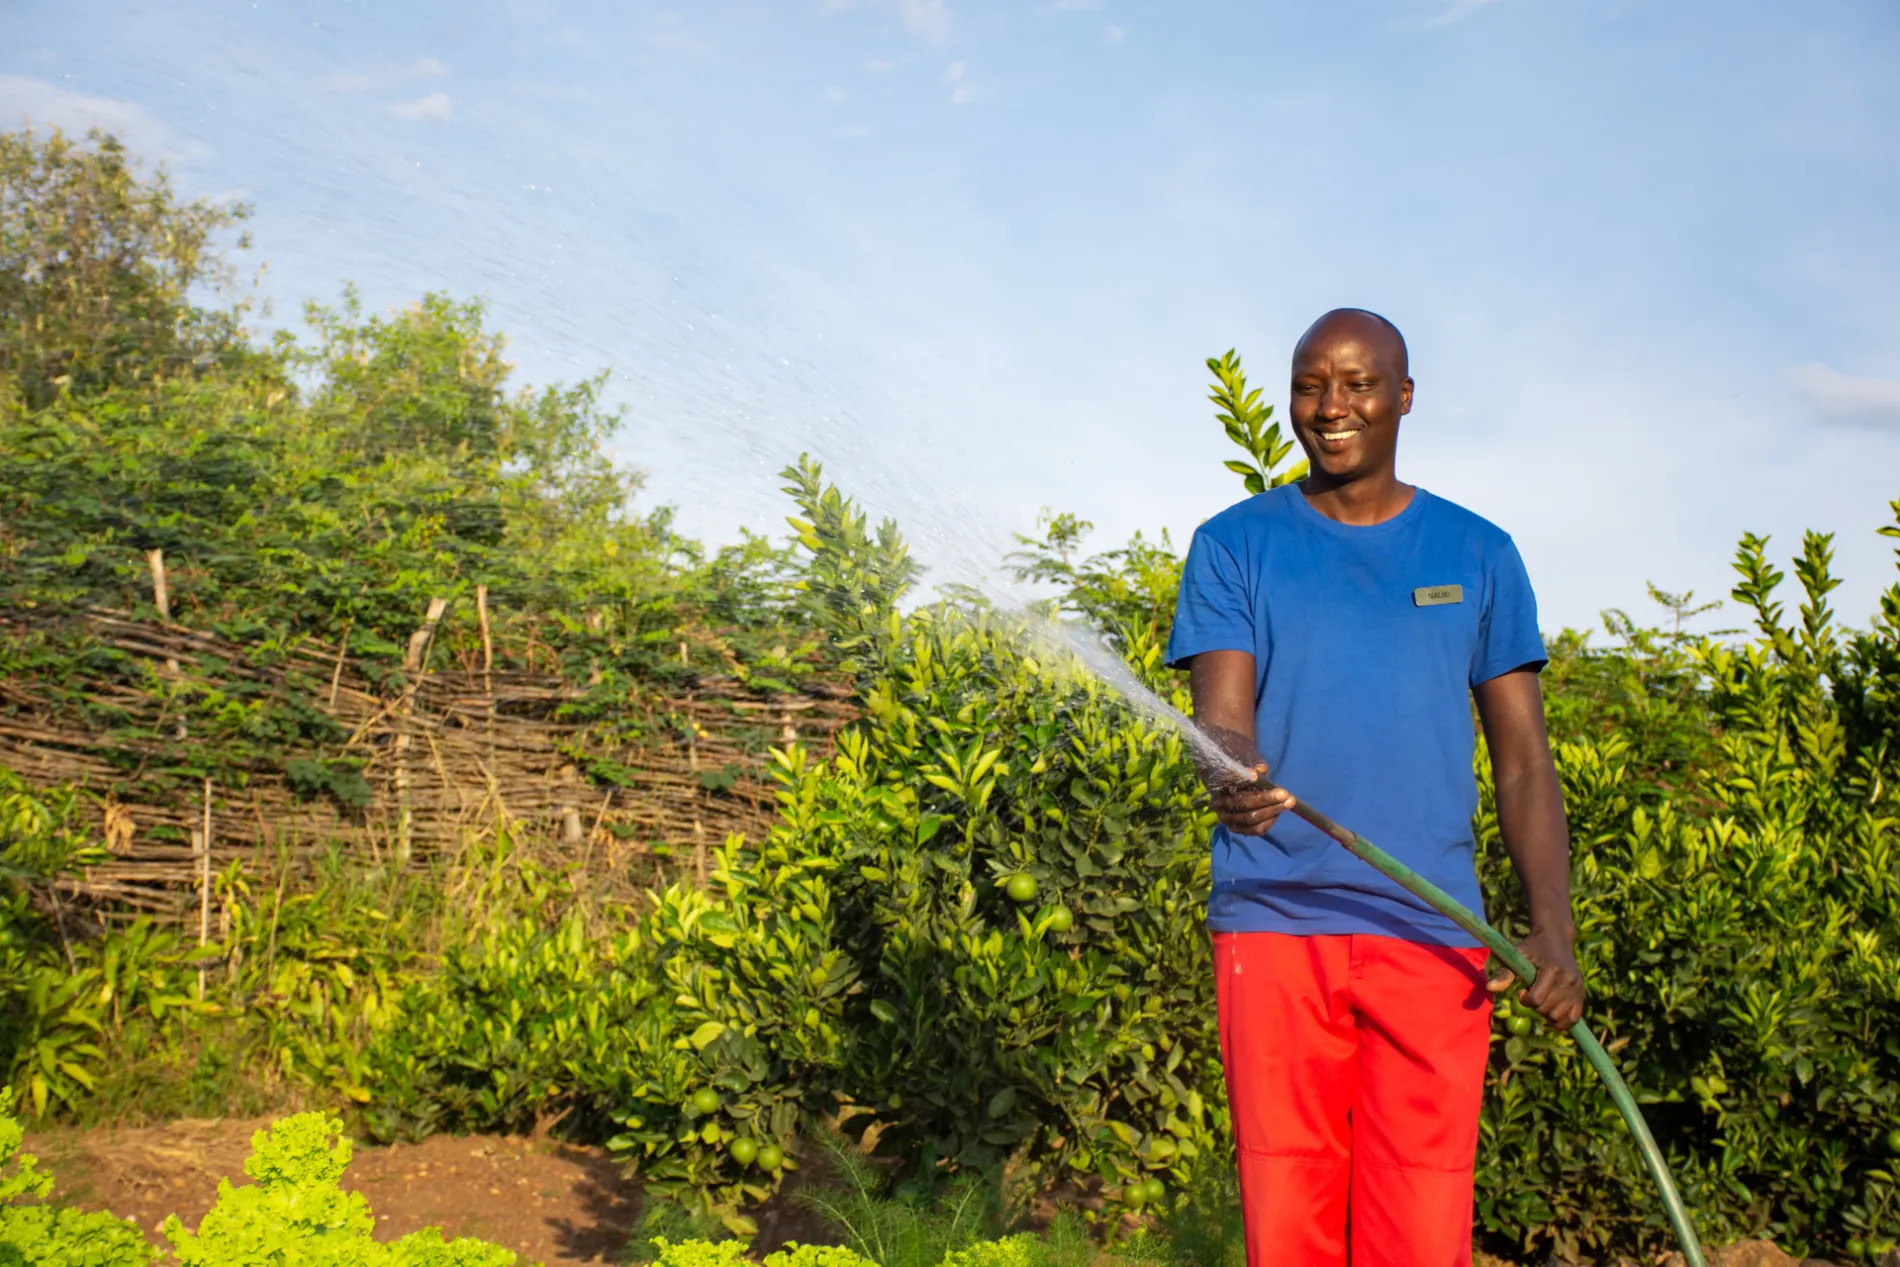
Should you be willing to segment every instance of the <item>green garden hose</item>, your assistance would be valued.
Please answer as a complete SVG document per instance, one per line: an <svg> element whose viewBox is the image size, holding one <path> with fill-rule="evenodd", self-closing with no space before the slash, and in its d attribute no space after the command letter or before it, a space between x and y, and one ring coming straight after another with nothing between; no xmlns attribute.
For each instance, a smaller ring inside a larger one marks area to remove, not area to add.
<svg viewBox="0 0 1900 1267"><path fill-rule="evenodd" d="M1289 809L1295 814L1456 923L1494 953L1527 987L1535 978L1537 969L1510 941L1452 897L1370 842L1295 797ZM1606 1086L1635 1139L1638 1149L1660 1192L1667 1217L1682 1248L1687 1267L1706 1267L1699 1241L1663 1157L1634 1098L1604 1048L1585 1022L1580 1020L1568 1031ZM1263 774L1255 779L1255 787L1271 788Z"/></svg>

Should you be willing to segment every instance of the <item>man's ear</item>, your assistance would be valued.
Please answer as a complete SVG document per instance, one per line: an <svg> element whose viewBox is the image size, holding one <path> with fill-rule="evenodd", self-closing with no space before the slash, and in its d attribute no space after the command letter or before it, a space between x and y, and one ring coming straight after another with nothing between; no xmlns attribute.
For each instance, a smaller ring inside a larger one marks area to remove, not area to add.
<svg viewBox="0 0 1900 1267"><path fill-rule="evenodd" d="M1409 376L1403 380L1401 392L1401 416L1409 413L1412 407L1414 391L1414 380Z"/></svg>

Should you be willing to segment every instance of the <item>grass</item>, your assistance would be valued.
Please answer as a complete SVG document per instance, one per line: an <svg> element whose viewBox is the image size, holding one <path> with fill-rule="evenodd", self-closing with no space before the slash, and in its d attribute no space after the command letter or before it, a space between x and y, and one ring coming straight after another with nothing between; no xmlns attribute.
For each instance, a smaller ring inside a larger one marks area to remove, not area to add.
<svg viewBox="0 0 1900 1267"><path fill-rule="evenodd" d="M822 1219L834 1241L885 1267L939 1267L946 1258L981 1242L1025 1233L1027 1221L1010 1213L1024 1203L1009 1201L1000 1173L971 1171L934 1180L930 1174L905 1176L867 1158L840 1135L820 1140L826 1178L796 1192L790 1199ZM1227 1168L1211 1167L1132 1234L1099 1240L1074 1211L1060 1211L1036 1233L1038 1267L1246 1267L1237 1183ZM724 1241L733 1236L716 1217L692 1212L670 1202L650 1202L622 1260L628 1264L650 1263L659 1257L652 1239Z"/></svg>

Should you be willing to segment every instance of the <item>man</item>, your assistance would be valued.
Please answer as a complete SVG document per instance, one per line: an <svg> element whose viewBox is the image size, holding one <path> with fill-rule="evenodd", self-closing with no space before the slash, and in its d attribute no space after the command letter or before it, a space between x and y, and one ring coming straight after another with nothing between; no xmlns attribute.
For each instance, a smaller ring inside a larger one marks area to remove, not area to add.
<svg viewBox="0 0 1900 1267"><path fill-rule="evenodd" d="M1532 590L1512 539L1489 522L1396 477L1400 421L1414 402L1404 339L1390 321L1359 309L1326 313L1302 337L1292 359L1290 420L1311 467L1305 481L1259 494L1217 515L1196 531L1184 570L1168 660L1189 666L1196 720L1233 755L1368 837L1474 910L1481 909L1470 823L1477 806L1470 699L1474 698L1494 769L1500 830L1527 896L1532 932L1519 946L1540 971L1522 1001L1561 1028L1580 1018L1583 998L1569 897L1567 826L1544 727L1538 673L1545 661ZM1246 788L1210 766L1203 771L1217 815L1210 908L1222 1048L1238 1154L1249 1263L1254 1267L1399 1264L1444 1267L1471 1263L1472 1176L1491 1010L1483 952L1467 934L1286 810L1290 793Z"/></svg>

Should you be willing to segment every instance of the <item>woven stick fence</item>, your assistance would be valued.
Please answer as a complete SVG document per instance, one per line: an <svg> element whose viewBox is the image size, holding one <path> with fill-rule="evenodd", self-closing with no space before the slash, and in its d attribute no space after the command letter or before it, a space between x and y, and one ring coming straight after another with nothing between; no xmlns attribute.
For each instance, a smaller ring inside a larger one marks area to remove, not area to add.
<svg viewBox="0 0 1900 1267"><path fill-rule="evenodd" d="M706 851L733 831L760 839L775 817L764 749L797 741L825 756L838 729L856 716L843 686L821 685L797 694L753 692L728 677L706 676L692 687L664 694L642 691L626 705L652 723L639 746L613 754L614 783L586 779L571 755L583 726L555 715L586 688L548 672L494 667L485 594L479 604L483 655L431 669L428 654L443 607L433 603L394 686L384 689L345 650L310 639L264 649L163 621L141 621L119 611L92 610L63 627L143 668L147 680L121 672L80 684L90 716L112 716L113 726L86 725L28 672L0 677L0 764L39 786L76 785L91 792L87 813L113 857L62 889L114 917L138 914L202 923L209 878L235 861L254 867L262 858L302 858L337 845L387 866L422 864L505 822L594 869L644 883L667 871L706 874ZM367 805L350 811L328 796L305 796L269 761L222 782L180 776L163 795L153 795L154 775L187 766L193 737L167 720L162 684L183 674L252 697L274 693L326 714L349 735L337 753L357 764L371 791ZM43 630L19 618L0 620L0 636L21 645ZM672 865L655 858L661 844Z"/></svg>

